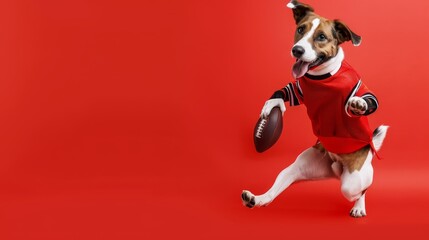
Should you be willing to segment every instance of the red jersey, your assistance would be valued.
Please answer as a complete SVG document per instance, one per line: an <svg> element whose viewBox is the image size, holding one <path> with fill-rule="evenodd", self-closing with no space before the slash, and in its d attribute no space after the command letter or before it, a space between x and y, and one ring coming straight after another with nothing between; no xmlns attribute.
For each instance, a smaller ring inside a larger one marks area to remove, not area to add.
<svg viewBox="0 0 429 240"><path fill-rule="evenodd" d="M343 61L340 69L332 76L329 73L321 76L313 76L307 74L286 86L285 91L288 95L291 106L298 105L304 103L307 109L307 113L312 123L313 132L328 151L339 154L346 153L350 153L358 150L365 146L372 145L372 133L366 116L357 116L348 112L347 103L350 98L354 96L373 98L376 101L375 97L365 85L361 81L360 75L347 63Z"/></svg>

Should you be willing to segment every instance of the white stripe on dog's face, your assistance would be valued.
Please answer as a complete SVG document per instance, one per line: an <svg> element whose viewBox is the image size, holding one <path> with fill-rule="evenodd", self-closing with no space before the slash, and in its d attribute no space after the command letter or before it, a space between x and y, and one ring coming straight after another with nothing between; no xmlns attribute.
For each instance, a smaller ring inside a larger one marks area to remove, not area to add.
<svg viewBox="0 0 429 240"><path fill-rule="evenodd" d="M311 29L293 46L300 46L304 48L305 52L300 58L302 61L309 62L315 61L317 57L317 53L316 52L313 48L311 43L310 43L309 39L313 37L315 31L319 25L320 23L320 18L316 18L312 20L312 25Z"/></svg>

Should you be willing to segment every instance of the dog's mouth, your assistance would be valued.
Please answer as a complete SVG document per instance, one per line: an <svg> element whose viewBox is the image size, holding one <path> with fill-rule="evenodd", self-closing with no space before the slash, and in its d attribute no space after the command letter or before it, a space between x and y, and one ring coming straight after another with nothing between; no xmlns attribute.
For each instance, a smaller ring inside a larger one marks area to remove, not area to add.
<svg viewBox="0 0 429 240"><path fill-rule="evenodd" d="M292 72L295 79L299 78L305 75L309 69L312 69L322 64L324 61L326 57L323 55L319 55L315 60L311 62L307 62L300 59L297 59L296 63L293 66Z"/></svg>

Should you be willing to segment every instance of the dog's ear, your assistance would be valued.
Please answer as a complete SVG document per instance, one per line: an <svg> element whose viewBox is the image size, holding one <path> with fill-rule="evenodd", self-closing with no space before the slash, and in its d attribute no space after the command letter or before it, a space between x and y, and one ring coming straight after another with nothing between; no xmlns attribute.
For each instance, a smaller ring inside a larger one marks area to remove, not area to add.
<svg viewBox="0 0 429 240"><path fill-rule="evenodd" d="M340 44L344 42L349 41L351 40L354 46L358 46L361 44L362 38L358 35L356 34L352 31L350 29L346 24L338 20L334 20L334 31Z"/></svg>
<svg viewBox="0 0 429 240"><path fill-rule="evenodd" d="M309 12L314 12L314 9L310 6L299 2L295 0L291 0L287 5L287 7L291 8L293 12L294 18L297 25Z"/></svg>

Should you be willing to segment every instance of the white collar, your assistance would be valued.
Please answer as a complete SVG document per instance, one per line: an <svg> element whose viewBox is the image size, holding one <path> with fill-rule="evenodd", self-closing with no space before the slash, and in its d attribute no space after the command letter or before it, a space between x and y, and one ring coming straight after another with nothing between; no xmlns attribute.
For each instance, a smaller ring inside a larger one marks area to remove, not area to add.
<svg viewBox="0 0 429 240"><path fill-rule="evenodd" d="M344 52L340 46L337 55L314 69L310 70L307 72L308 74L318 76L326 74L331 74L331 76L335 74L340 69L342 62L344 58Z"/></svg>

